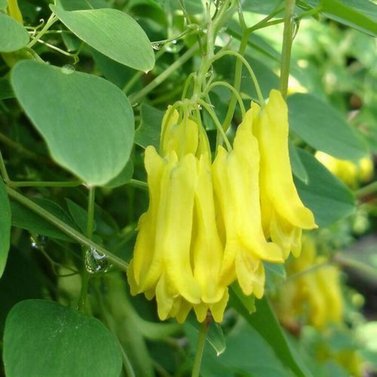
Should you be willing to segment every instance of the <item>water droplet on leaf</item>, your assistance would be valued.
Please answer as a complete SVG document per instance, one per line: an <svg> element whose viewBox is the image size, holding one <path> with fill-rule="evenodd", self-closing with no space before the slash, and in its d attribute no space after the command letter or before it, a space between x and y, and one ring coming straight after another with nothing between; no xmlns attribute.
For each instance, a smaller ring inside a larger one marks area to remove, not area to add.
<svg viewBox="0 0 377 377"><path fill-rule="evenodd" d="M91 248L86 251L85 256L85 266L88 272L92 274L99 273L103 273L108 271L111 265L110 264L105 254L102 253L98 251L94 248Z"/></svg>
<svg viewBox="0 0 377 377"><path fill-rule="evenodd" d="M75 72L75 70L74 66L67 64L68 65L64 65L61 69L62 73L67 74L71 74Z"/></svg>
<svg viewBox="0 0 377 377"><path fill-rule="evenodd" d="M153 49L157 51L160 50L163 45L163 43L159 42L152 42L151 44Z"/></svg>

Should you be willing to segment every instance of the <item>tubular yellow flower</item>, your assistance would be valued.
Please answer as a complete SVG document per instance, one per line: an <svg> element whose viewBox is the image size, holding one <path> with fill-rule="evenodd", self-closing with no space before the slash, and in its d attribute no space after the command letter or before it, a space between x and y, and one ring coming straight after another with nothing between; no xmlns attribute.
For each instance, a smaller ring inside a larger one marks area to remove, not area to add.
<svg viewBox="0 0 377 377"><path fill-rule="evenodd" d="M147 173L150 201L148 210L140 218L133 259L129 264L128 278L132 294L144 293L148 299L156 297L159 319L174 317L182 323L192 308L199 321L204 321L209 310L217 321L221 321L228 298L227 286L220 279L223 255L223 247L217 230L212 182L209 144L205 134L194 120L190 119L186 111L181 119L177 111L169 108L163 118L160 156L153 146L145 150L145 165Z"/></svg>
<svg viewBox="0 0 377 377"><path fill-rule="evenodd" d="M258 113L258 120L252 129L259 143L261 159L260 176L262 215L265 234L283 249L284 257L288 257L290 250L296 256L300 253L301 229L312 229L317 227L312 212L304 206L298 194L293 181L288 148L288 135L289 131L287 106L279 91L272 90L267 105L261 110L256 104L252 105Z"/></svg>
<svg viewBox="0 0 377 377"><path fill-rule="evenodd" d="M253 109L248 111L242 124L238 127L232 151L228 152L222 147L218 148L217 155L213 164L213 172L214 188L221 226L225 231L225 243L224 260L222 268L222 278L229 285L236 277L244 293L248 295L253 293L258 299L263 295L265 275L262 260L277 262L283 262L281 249L276 245L266 241L262 227L260 208L259 175L259 151L257 141L251 131L254 114Z"/></svg>

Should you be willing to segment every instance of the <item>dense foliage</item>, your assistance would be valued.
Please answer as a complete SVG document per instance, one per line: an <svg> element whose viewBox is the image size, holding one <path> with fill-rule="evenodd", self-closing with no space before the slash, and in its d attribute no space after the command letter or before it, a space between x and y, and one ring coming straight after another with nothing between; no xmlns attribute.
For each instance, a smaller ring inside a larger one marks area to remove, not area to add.
<svg viewBox="0 0 377 377"><path fill-rule="evenodd" d="M377 3L367 0L67 0L0 0L0 328L3 365L0 374L9 377L168 377L371 376L377 372L376 240L377 192L374 169L377 146L377 74L376 65Z"/></svg>

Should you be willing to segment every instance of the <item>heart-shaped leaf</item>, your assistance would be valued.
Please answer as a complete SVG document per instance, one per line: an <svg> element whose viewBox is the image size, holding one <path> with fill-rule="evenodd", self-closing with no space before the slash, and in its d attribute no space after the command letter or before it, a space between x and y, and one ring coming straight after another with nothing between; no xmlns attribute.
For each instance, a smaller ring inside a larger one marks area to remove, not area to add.
<svg viewBox="0 0 377 377"><path fill-rule="evenodd" d="M117 87L104 79L85 73L76 72L68 67L57 67L32 61L21 61L12 70L11 81L16 97L35 126L44 138L55 161L72 172L88 184L93 185L103 185L119 174L127 163L133 143L134 133L134 124L133 111L125 94Z"/></svg>

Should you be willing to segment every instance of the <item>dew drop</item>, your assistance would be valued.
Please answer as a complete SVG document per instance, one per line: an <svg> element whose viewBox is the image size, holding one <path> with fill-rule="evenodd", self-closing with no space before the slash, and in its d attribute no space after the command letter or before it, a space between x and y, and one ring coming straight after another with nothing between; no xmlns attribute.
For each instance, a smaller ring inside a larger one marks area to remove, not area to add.
<svg viewBox="0 0 377 377"><path fill-rule="evenodd" d="M166 51L172 53L176 53L180 51L183 47L184 44L183 41L179 40L172 40L166 47Z"/></svg>
<svg viewBox="0 0 377 377"><path fill-rule="evenodd" d="M44 236L40 235L31 235L30 238L30 243L32 248L38 250L39 250L43 249L46 244L47 240L48 239Z"/></svg>
<svg viewBox="0 0 377 377"><path fill-rule="evenodd" d="M91 248L85 252L85 266L88 272L92 274L99 273L104 273L108 271L111 266L106 256L107 255L105 255L94 248Z"/></svg>
<svg viewBox="0 0 377 377"><path fill-rule="evenodd" d="M67 74L71 74L75 72L75 70L74 66L73 66L69 64L62 66L61 69L62 73Z"/></svg>
<svg viewBox="0 0 377 377"><path fill-rule="evenodd" d="M160 50L163 45L163 43L159 42L152 42L151 45L153 49L157 51Z"/></svg>

